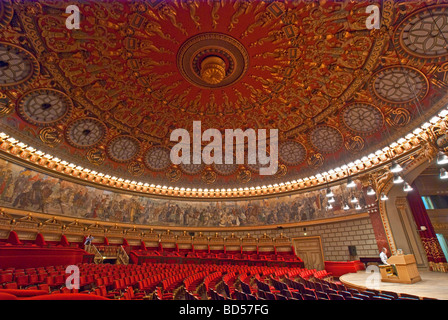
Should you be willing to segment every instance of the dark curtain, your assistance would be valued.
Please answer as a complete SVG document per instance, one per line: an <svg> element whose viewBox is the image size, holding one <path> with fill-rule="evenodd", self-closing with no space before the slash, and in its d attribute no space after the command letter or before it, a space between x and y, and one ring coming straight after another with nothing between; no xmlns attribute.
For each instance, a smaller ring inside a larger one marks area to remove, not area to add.
<svg viewBox="0 0 448 320"><path fill-rule="evenodd" d="M413 191L408 193L407 198L409 205L418 228L422 226L426 227L426 231L419 231L420 236L432 271L437 271L448 272L448 265L431 222L421 197L415 184L412 184Z"/></svg>

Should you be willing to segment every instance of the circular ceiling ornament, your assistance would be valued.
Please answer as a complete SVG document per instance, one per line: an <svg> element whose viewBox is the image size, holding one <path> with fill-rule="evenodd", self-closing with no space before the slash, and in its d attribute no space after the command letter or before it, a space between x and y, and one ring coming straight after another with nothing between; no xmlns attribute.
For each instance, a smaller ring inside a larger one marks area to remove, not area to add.
<svg viewBox="0 0 448 320"><path fill-rule="evenodd" d="M24 120L34 125L41 126L49 126L54 125L63 121L70 115L73 108L73 104L70 98L62 92L52 89L39 89L28 92L22 96L17 105L17 111Z"/></svg>
<svg viewBox="0 0 448 320"><path fill-rule="evenodd" d="M310 133L309 137L310 141L314 148L318 150L323 153L330 153L338 151L343 145L343 139L342 135L339 130L331 126L325 125L320 125L313 129Z"/></svg>
<svg viewBox="0 0 448 320"><path fill-rule="evenodd" d="M215 171L219 174L224 176L228 176L234 174L238 169L238 164L235 163L235 159L233 164L224 164L226 163L221 164L217 164L213 163L213 167Z"/></svg>
<svg viewBox="0 0 448 320"><path fill-rule="evenodd" d="M183 77L192 84L201 88L221 88L226 87L235 83L243 77L247 70L249 65L249 56L244 46L234 38L224 34L210 32L212 33L202 33L192 37L182 44L179 49L177 55L177 62L178 68Z"/></svg>
<svg viewBox="0 0 448 320"><path fill-rule="evenodd" d="M36 78L40 71L39 63L32 54L24 49L10 43L0 42L0 87L14 87L24 85L30 82Z"/></svg>
<svg viewBox="0 0 448 320"><path fill-rule="evenodd" d="M179 180L182 176L182 171L176 167L172 166L174 167L169 168L165 173L165 175L170 182L175 182L179 181Z"/></svg>
<svg viewBox="0 0 448 320"><path fill-rule="evenodd" d="M356 133L363 135L369 135L374 133L381 129L384 122L384 118L382 112L376 107L372 105L364 103L355 103L347 106L342 110L341 115L342 121L345 126L350 130Z"/></svg>
<svg viewBox="0 0 448 320"><path fill-rule="evenodd" d="M134 176L141 176L144 172L144 166L142 163L135 161L131 161L133 162L129 162L127 168L128 172Z"/></svg>
<svg viewBox="0 0 448 320"><path fill-rule="evenodd" d="M212 184L216 181L217 177L217 176L216 172L212 169L210 168L208 168L202 172L201 176L201 180L207 184Z"/></svg>
<svg viewBox="0 0 448 320"><path fill-rule="evenodd" d="M395 42L399 43L405 54L409 56L427 60L444 61L448 56L447 36L448 34L448 5L437 5L439 6L428 7L417 11L410 15L400 24L395 33L394 38Z"/></svg>
<svg viewBox="0 0 448 320"><path fill-rule="evenodd" d="M131 160L138 154L140 147L139 141L135 138L131 136L126 135L124 136L118 136L112 139L109 143L107 149L108 156L112 159L117 162L126 162Z"/></svg>
<svg viewBox="0 0 448 320"><path fill-rule="evenodd" d="M429 85L427 80L423 73L416 69L408 66L390 66L380 70L372 76L371 85L373 91L378 99L389 104L409 104L423 99L429 91Z"/></svg>
<svg viewBox="0 0 448 320"><path fill-rule="evenodd" d="M104 150L97 148L92 148L87 152L86 157L92 164L98 165L102 165L104 162L106 158L106 154L104 151Z"/></svg>
<svg viewBox="0 0 448 320"><path fill-rule="evenodd" d="M199 164L195 164L191 163L189 164L185 164L181 163L179 167L184 173L190 175L194 175L198 174L202 172L205 166L203 163Z"/></svg>
<svg viewBox="0 0 448 320"><path fill-rule="evenodd" d="M316 168L321 167L324 163L325 159L323 155L319 153L311 153L307 160L308 163L311 167Z"/></svg>
<svg viewBox="0 0 448 320"><path fill-rule="evenodd" d="M45 144L50 147L54 147L58 145L63 139L63 134L58 130L53 127L45 127L39 131L39 137L41 141Z"/></svg>
<svg viewBox="0 0 448 320"><path fill-rule="evenodd" d="M243 169L239 171L237 175L237 180L241 183L246 183L250 181L252 177L252 175L251 171L246 169Z"/></svg>
<svg viewBox="0 0 448 320"><path fill-rule="evenodd" d="M66 131L66 137L68 142L72 145L78 148L87 148L92 147L100 143L106 135L107 129L106 125L102 122L95 118L85 117L76 120L69 124Z"/></svg>
<svg viewBox="0 0 448 320"><path fill-rule="evenodd" d="M150 170L155 171L162 171L168 168L172 164L170 158L170 149L163 147L159 146L155 146L155 147L150 148L147 152L144 159L146 165Z"/></svg>
<svg viewBox="0 0 448 320"><path fill-rule="evenodd" d="M292 140L288 140L281 143L279 147L279 157L283 163L288 165L293 166L297 165L303 162L306 158L307 153L305 147L300 143L296 141Z"/></svg>
<svg viewBox="0 0 448 320"><path fill-rule="evenodd" d="M365 146L365 143L363 138L359 136L353 136L349 134L345 136L345 148L349 151L353 153L357 153L363 150Z"/></svg>

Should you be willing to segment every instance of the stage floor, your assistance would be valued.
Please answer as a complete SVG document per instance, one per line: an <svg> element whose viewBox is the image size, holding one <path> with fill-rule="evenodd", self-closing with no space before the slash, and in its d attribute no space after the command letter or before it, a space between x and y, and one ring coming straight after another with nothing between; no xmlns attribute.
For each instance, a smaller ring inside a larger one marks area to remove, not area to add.
<svg viewBox="0 0 448 320"><path fill-rule="evenodd" d="M350 287L365 289L372 289L390 291L398 293L404 293L414 295L421 297L433 298L443 300L448 300L448 273L425 271L419 271L422 280L412 284L404 284L384 282L381 281L381 275L378 274L380 280L375 282L373 277L368 278L371 275L364 270L356 273L351 273L344 275L339 278L342 283L347 286Z"/></svg>

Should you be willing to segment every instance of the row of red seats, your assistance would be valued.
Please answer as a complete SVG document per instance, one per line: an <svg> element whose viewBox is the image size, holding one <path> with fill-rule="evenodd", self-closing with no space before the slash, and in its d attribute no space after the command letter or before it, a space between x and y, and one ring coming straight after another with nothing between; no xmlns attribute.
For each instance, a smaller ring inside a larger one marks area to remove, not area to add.
<svg viewBox="0 0 448 320"><path fill-rule="evenodd" d="M134 254L137 256L166 256L195 258L208 259L223 259L244 260L248 260L279 261L294 261L301 262L302 260L293 254L267 254L259 253L261 254L252 253L254 254L236 253L225 253L221 252L219 253L195 251L188 251L184 252L170 251L144 250L132 250L130 254Z"/></svg>
<svg viewBox="0 0 448 320"><path fill-rule="evenodd" d="M194 292L199 284L203 282L205 277L207 276L208 272L204 271L197 273L192 275L188 277L183 281L184 283L184 285L187 291Z"/></svg>
<svg viewBox="0 0 448 320"><path fill-rule="evenodd" d="M330 273L326 270L322 270L315 272L313 276L315 278L320 279L324 279L332 276L332 273Z"/></svg>
<svg viewBox="0 0 448 320"><path fill-rule="evenodd" d="M317 271L316 269L310 269L308 270L304 270L300 272L299 276L302 278L307 279L313 276Z"/></svg>
<svg viewBox="0 0 448 320"><path fill-rule="evenodd" d="M262 266L234 265L215 265L163 264L129 265L91 264L79 264L80 276L80 288L79 293L89 294L111 299L140 299L148 296L155 291L156 295L162 299L172 299L174 290L181 286L183 282L191 276L196 274L201 275L190 289L192 290L200 284L205 283L207 288L214 287L224 274L226 284L232 288L237 274L266 275L277 271L286 272L291 269L285 267L277 268ZM44 289L48 293L78 293L78 291L65 288L65 281L68 275L65 271L66 266L58 266L43 268L35 268L27 270L15 269L0 270L0 278L7 284L6 288L13 289L18 288L16 281L25 275L28 279L27 285L33 283L35 276L42 282L36 286L28 286L27 289ZM9 285L10 281L16 285Z"/></svg>
<svg viewBox="0 0 448 320"><path fill-rule="evenodd" d="M204 279L204 283L206 291L210 290L211 289L215 289L216 283L217 285L218 280L223 279L221 280L226 281L230 277L235 274L235 272L231 272L227 274L223 277L223 276L222 272L218 271L219 272L215 272L209 275Z"/></svg>

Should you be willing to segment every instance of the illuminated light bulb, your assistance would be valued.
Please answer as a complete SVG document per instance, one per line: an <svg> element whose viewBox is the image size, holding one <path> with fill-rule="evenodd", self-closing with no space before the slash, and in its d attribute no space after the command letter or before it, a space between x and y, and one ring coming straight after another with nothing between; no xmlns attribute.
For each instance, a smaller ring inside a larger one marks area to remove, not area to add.
<svg viewBox="0 0 448 320"><path fill-rule="evenodd" d="M404 185L403 191L404 190L406 192L412 191L414 189L406 182Z"/></svg>
<svg viewBox="0 0 448 320"><path fill-rule="evenodd" d="M372 186L369 186L367 191L367 195L375 195L376 193Z"/></svg>
<svg viewBox="0 0 448 320"><path fill-rule="evenodd" d="M347 184L347 188L352 188L356 187L356 183L351 179L353 178L348 178Z"/></svg>
<svg viewBox="0 0 448 320"><path fill-rule="evenodd" d="M399 175L396 175L393 179L393 183L395 184L399 184L404 182L403 178Z"/></svg>
<svg viewBox="0 0 448 320"><path fill-rule="evenodd" d="M395 161L393 161L392 164L390 171L394 173L397 173L402 171L403 170L401 166Z"/></svg>
<svg viewBox="0 0 448 320"><path fill-rule="evenodd" d="M444 180L447 179L448 179L448 172L443 168L441 168L440 171L440 179Z"/></svg>
<svg viewBox="0 0 448 320"><path fill-rule="evenodd" d="M448 163L448 156L444 153L443 152L439 152L437 159L437 164L441 165L446 164Z"/></svg>

